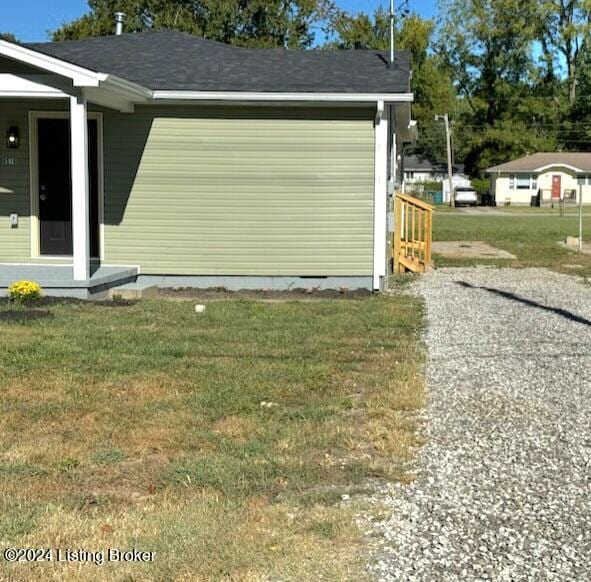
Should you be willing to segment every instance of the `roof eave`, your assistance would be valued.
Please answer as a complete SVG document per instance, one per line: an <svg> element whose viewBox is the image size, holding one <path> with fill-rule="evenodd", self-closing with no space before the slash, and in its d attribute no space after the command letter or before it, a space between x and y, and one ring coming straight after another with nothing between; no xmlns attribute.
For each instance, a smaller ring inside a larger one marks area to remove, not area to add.
<svg viewBox="0 0 591 582"><path fill-rule="evenodd" d="M98 87L100 83L106 79L107 75L78 66L23 46L18 44L3 40L0 40L0 55L63 77L71 79L73 86L78 87Z"/></svg>
<svg viewBox="0 0 591 582"><path fill-rule="evenodd" d="M152 102L177 102L181 101L194 102L212 101L219 102L231 101L254 102L301 102L364 103L373 104L381 101L387 103L412 103L414 94L407 92L396 93L298 92L215 91L199 91L153 90L118 76L95 71L71 63L16 43L0 40L0 55L71 80L73 87L104 89L133 104Z"/></svg>
<svg viewBox="0 0 591 582"><path fill-rule="evenodd" d="M515 168L500 166L492 167L485 170L485 173L489 174L498 173L526 173L543 172L551 168L561 167L569 169L577 173L584 173L590 171L565 163L557 162L538 167L522 168Z"/></svg>
<svg viewBox="0 0 591 582"><path fill-rule="evenodd" d="M584 170L575 166L566 163L562 163L555 163L544 165L531 171L538 172L542 172L550 168L555 167L560 167L569 169L574 171L578 173L584 172Z"/></svg>

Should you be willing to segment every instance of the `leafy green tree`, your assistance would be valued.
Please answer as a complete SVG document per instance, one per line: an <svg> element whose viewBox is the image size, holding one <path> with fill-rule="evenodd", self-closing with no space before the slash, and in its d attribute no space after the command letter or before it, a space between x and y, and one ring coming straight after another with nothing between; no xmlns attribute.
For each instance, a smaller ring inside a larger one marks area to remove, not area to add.
<svg viewBox="0 0 591 582"><path fill-rule="evenodd" d="M305 48L313 45L316 28L323 24L334 7L331 0L88 0L89 12L71 23L65 23L51 34L54 40L62 40L114 34L114 13L120 11L126 14L125 31L132 32L164 28L171 28L195 34L205 38L241 46Z"/></svg>
<svg viewBox="0 0 591 582"><path fill-rule="evenodd" d="M534 151L556 147L556 133L548 129L557 121L560 107L548 107L550 94L544 84L544 78L552 78L547 69L541 73L536 61L534 48L539 32L537 0L442 0L440 5L446 17L441 28L437 51L450 70L459 94L454 114L455 140L457 156L465 162L467 171L473 175L481 175L488 166Z"/></svg>
<svg viewBox="0 0 591 582"><path fill-rule="evenodd" d="M554 70L564 62L566 77L566 85L569 102L572 106L576 98L578 74L581 63L585 56L585 50L588 46L591 33L591 0L541 0L538 4L537 22L539 23L538 35L543 51L543 60L546 65L548 72L552 71L552 75L555 80Z"/></svg>
<svg viewBox="0 0 591 582"><path fill-rule="evenodd" d="M586 46L582 53L577 74L577 89L574 101L571 106L567 117L561 127L561 139L562 143L566 149L570 149L584 151L591 151L591 49Z"/></svg>
<svg viewBox="0 0 591 582"><path fill-rule="evenodd" d="M14 34L6 32L0 32L0 39L15 43L19 41L17 38Z"/></svg>
<svg viewBox="0 0 591 582"><path fill-rule="evenodd" d="M523 94L533 68L532 47L535 36L535 0L442 0L442 8L447 17L442 28L438 50L452 70L461 95L465 98L476 117L481 121L492 124L511 109Z"/></svg>
<svg viewBox="0 0 591 582"><path fill-rule="evenodd" d="M435 29L435 22L415 14L411 14L395 21L395 50L409 50L411 54L411 65L412 69L411 88L414 94L413 116L419 123L419 141L413 148L414 153L419 153L435 161L445 161L445 138L440 124L435 122L435 115L452 110L455 102L455 91L449 73L443 65L441 59L431 50ZM337 13L332 28L335 37L327 44L327 48L390 50L390 23L388 11L378 9L371 15L364 13L350 15L344 12Z"/></svg>
<svg viewBox="0 0 591 582"><path fill-rule="evenodd" d="M334 13L331 29L334 39L325 45L325 48L350 49L367 49L384 50L390 47L390 24L389 13L382 8L377 8L372 15L363 12L353 15L341 10ZM400 23L397 22L397 29Z"/></svg>

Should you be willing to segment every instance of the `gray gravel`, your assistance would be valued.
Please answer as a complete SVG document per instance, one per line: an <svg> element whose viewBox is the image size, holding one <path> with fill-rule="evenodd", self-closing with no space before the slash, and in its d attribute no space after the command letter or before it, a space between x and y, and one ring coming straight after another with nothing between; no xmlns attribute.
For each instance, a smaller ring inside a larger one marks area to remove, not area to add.
<svg viewBox="0 0 591 582"><path fill-rule="evenodd" d="M427 382L430 402L424 417L427 443L419 455L417 480L410 486L385 486L373 500L388 507L389 517L370 526L375 545L369 570L377 580L535 580L591 581L591 289L578 279L540 269L524 270L473 268L438 270L421 278L415 289L426 298L428 326L424 336L428 349Z"/></svg>

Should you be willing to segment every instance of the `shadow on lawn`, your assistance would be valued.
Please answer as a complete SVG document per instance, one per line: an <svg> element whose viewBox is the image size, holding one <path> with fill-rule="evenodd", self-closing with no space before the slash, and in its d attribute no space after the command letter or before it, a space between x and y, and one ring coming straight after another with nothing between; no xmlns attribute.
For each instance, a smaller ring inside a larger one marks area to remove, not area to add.
<svg viewBox="0 0 591 582"><path fill-rule="evenodd" d="M564 309L556 307L550 307L507 291L483 286L476 286L464 281L460 281L456 283L464 288L481 289L513 301L519 302L529 306L554 313L574 322L589 326L591 326L591 321L574 313Z"/></svg>

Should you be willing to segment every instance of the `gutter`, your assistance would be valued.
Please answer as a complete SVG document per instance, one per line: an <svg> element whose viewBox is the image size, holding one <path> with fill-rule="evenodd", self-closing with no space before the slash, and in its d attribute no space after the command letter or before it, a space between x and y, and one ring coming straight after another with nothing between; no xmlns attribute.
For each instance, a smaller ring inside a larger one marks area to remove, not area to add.
<svg viewBox="0 0 591 582"><path fill-rule="evenodd" d="M392 102L411 103L414 99L413 93L397 93L383 94L361 93L330 93L308 92L295 93L291 92L250 92L228 91L175 91L157 90L152 92L152 101L184 101L267 101L271 102L278 101L331 102L358 103L369 103Z"/></svg>
<svg viewBox="0 0 591 582"><path fill-rule="evenodd" d="M140 85L114 75L104 75L101 80L100 87L114 91L133 100L138 99L142 101L152 100L154 92Z"/></svg>

